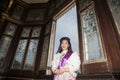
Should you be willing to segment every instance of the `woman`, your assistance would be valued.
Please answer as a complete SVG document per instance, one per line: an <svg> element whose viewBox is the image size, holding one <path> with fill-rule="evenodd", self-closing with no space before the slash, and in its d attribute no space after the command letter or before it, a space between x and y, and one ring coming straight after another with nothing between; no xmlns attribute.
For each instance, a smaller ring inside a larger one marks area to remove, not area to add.
<svg viewBox="0 0 120 80"><path fill-rule="evenodd" d="M79 69L80 63L80 61L78 53L72 51L70 40L68 37L64 37L60 39L60 44L57 52L54 56L52 64L52 70L55 75L54 76L54 80L76 80L77 73Z"/></svg>

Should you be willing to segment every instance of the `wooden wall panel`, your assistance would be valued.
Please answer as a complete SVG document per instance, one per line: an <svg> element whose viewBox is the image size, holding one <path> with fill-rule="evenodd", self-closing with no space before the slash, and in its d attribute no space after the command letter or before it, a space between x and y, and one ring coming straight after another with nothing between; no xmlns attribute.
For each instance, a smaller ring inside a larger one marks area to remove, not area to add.
<svg viewBox="0 0 120 80"><path fill-rule="evenodd" d="M106 0L76 0L77 8L78 22L79 36L80 50L81 54L80 52L81 62L81 72L82 74L93 73L98 73L105 72L103 73L110 72L108 73L115 72L120 72L120 57L119 59L120 55L120 48L119 37L118 33L115 29L115 27L116 27L113 19L111 15L111 13L106 2ZM101 62L97 62L85 64L84 60L83 45L82 37L81 22L80 14L83 10L87 9L92 2L94 3L95 12L97 17L98 25L101 32L100 34L102 38L102 43L104 46L105 55L106 61Z"/></svg>
<svg viewBox="0 0 120 80"><path fill-rule="evenodd" d="M116 31L113 29L117 26L115 26L110 14L111 14L109 10L107 5L106 0L95 0L95 7L97 15L99 19L100 27L101 29L104 42L107 56L108 64L110 65L107 65L111 68L109 69L114 72L114 71L117 72L115 71L120 71L120 65L119 61L120 63L120 57L119 59L120 55L120 45L118 40L119 36L117 34L116 36Z"/></svg>
<svg viewBox="0 0 120 80"><path fill-rule="evenodd" d="M107 63L105 62L97 62L99 63L95 63L85 64L83 65L84 69L83 68L84 73L88 74L91 73L97 74L101 73L105 73L108 72Z"/></svg>

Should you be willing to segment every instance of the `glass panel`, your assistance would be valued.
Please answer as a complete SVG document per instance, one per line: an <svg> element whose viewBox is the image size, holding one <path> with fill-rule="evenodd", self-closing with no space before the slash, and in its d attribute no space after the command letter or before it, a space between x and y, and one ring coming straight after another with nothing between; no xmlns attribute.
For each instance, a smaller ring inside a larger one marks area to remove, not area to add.
<svg viewBox="0 0 120 80"><path fill-rule="evenodd" d="M115 24L116 24L119 32L120 34L120 0L107 0L111 11L114 19L115 20Z"/></svg>
<svg viewBox="0 0 120 80"><path fill-rule="evenodd" d="M64 4L65 0L56 0L56 8L59 8L62 4L63 2Z"/></svg>
<svg viewBox="0 0 120 80"><path fill-rule="evenodd" d="M14 60L12 67L14 69L20 69L21 67L24 55L27 43L27 40L20 40L19 44L18 45L18 46Z"/></svg>
<svg viewBox="0 0 120 80"><path fill-rule="evenodd" d="M24 69L33 69L36 55L38 43L39 40L35 40L33 39L31 40L30 41L30 42L27 55L24 67Z"/></svg>
<svg viewBox="0 0 120 80"><path fill-rule="evenodd" d="M0 68L1 68L5 57L10 45L12 38L4 36L3 36L0 41Z"/></svg>
<svg viewBox="0 0 120 80"><path fill-rule="evenodd" d="M49 10L48 16L49 14L49 16L53 13L54 9L54 3L50 5Z"/></svg>
<svg viewBox="0 0 120 80"><path fill-rule="evenodd" d="M23 7L17 5L12 15L12 17L16 19L20 19L21 16L24 9Z"/></svg>
<svg viewBox="0 0 120 80"><path fill-rule="evenodd" d="M59 42L60 38L65 37L69 37L71 40L72 50L75 52L79 52L78 45L78 34L77 19L76 10L76 6L75 6L72 8L62 16L58 19L57 18L56 28L55 43L54 53L56 53L59 46Z"/></svg>
<svg viewBox="0 0 120 80"><path fill-rule="evenodd" d="M52 27L51 22L48 24L47 24L45 32L45 35L49 33L50 31L51 33L50 29L51 31L51 25Z"/></svg>
<svg viewBox="0 0 120 80"><path fill-rule="evenodd" d="M82 21L81 19L82 23L82 29L84 30L82 30L84 42L85 58L87 60L94 60L103 58L103 54L101 46L100 42L101 43L99 34L98 27L95 14L93 7L94 6L90 6L90 7L82 12L81 15Z"/></svg>
<svg viewBox="0 0 120 80"><path fill-rule="evenodd" d="M32 37L39 37L41 31L41 27L35 27L33 28Z"/></svg>
<svg viewBox="0 0 120 80"><path fill-rule="evenodd" d="M46 69L47 63L47 58L49 45L49 36L48 36L46 37L45 37L43 45L41 58L40 63L40 69Z"/></svg>
<svg viewBox="0 0 120 80"><path fill-rule="evenodd" d="M9 23L8 22L7 28L5 30L4 34L10 35L13 36L15 32L16 28L16 25Z"/></svg>
<svg viewBox="0 0 120 80"><path fill-rule="evenodd" d="M30 33L31 29L31 27L24 27L22 33L21 37L28 37Z"/></svg>
<svg viewBox="0 0 120 80"><path fill-rule="evenodd" d="M44 9L32 9L28 12L27 21L34 20L43 20L44 18L44 13L45 15L44 11L45 13Z"/></svg>

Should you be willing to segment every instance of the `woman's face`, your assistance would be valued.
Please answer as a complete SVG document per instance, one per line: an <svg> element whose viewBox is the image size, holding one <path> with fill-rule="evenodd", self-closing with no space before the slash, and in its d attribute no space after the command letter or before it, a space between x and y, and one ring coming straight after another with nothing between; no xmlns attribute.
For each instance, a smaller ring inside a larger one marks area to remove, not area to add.
<svg viewBox="0 0 120 80"><path fill-rule="evenodd" d="M61 44L62 50L68 50L69 45L67 40L63 40Z"/></svg>

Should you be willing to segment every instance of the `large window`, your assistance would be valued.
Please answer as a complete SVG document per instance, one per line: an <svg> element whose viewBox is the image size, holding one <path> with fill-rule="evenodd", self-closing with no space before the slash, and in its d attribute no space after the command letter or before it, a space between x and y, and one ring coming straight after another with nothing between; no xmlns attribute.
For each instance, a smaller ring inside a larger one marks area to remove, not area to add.
<svg viewBox="0 0 120 80"><path fill-rule="evenodd" d="M104 58L103 51L102 47L101 42L100 34L97 22L95 13L93 5L90 6L85 10L81 12L81 17L82 27L82 31L83 37L82 35L83 39L84 53L85 56L84 57L85 61L97 60L102 59Z"/></svg>
<svg viewBox="0 0 120 80"><path fill-rule="evenodd" d="M69 37L70 38L73 51L75 51L79 52L78 49L78 33L77 22L76 7L75 5L74 7L73 7L62 16L58 19L57 18L56 28L55 43L54 53L56 53L59 46L59 42L60 38L65 37Z"/></svg>
<svg viewBox="0 0 120 80"><path fill-rule="evenodd" d="M12 66L12 69L20 69L29 70L33 70L34 69L34 65L36 57L37 50L39 39L40 34L41 30L41 27L24 27L21 35L21 38L18 45L14 59Z"/></svg>
<svg viewBox="0 0 120 80"><path fill-rule="evenodd" d="M74 3L75 2L71 2L71 4L67 5L70 7L67 7L62 10L57 14L54 16L54 18L53 22L51 26L53 27L51 29L50 42L48 56L47 65L48 69L47 67L46 74L49 75L51 74L50 66L51 68L52 60L53 58L55 53L56 53L59 46L59 42L60 38L65 37L69 37L71 39L71 43L72 45L73 51L79 52L78 45L78 33L77 22L76 7Z"/></svg>
<svg viewBox="0 0 120 80"><path fill-rule="evenodd" d="M4 67L3 66L3 65L5 58L10 46L10 44L14 36L15 31L17 27L16 25L9 23L8 24L3 34L1 39L0 40L0 68Z"/></svg>

